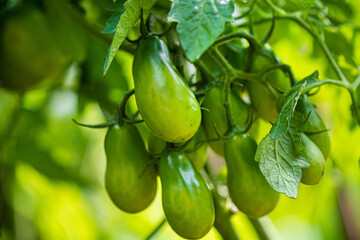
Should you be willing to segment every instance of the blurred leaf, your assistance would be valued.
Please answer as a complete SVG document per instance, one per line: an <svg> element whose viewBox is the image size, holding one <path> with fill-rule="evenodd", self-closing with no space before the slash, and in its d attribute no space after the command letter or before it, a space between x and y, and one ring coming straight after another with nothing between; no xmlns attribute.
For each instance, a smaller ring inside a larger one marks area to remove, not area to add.
<svg viewBox="0 0 360 240"><path fill-rule="evenodd" d="M89 100L96 100L105 112L111 115L115 114L117 105L119 105L124 93L130 89L128 76L125 72L130 71L124 67L117 57L113 62L112 66L105 77L103 76L101 67L103 59L107 53L107 49L102 44L92 39L89 44L88 56L89 56L82 66L82 74L81 85L79 89L80 97L80 101L86 101L84 103Z"/></svg>
<svg viewBox="0 0 360 240"><path fill-rule="evenodd" d="M70 16L75 13L76 14L77 9L73 9L68 0L56 1L58 0L44 0L45 7L48 23L58 45L63 51L75 61L82 62L86 57L88 38L84 31Z"/></svg>
<svg viewBox="0 0 360 240"><path fill-rule="evenodd" d="M234 10L234 4L233 0L229 0L223 1L219 0L209 1L204 0L198 1L186 1L174 0L174 4L169 13L168 20L178 22L178 24L176 28L178 33L179 39L182 46L188 59L193 62L212 44L225 28L225 22L233 20L232 14Z"/></svg>
<svg viewBox="0 0 360 240"><path fill-rule="evenodd" d="M344 1L345 0L321 0L321 1L327 8L328 16L336 21L341 22L351 18L353 14L353 8L348 0Z"/></svg>
<svg viewBox="0 0 360 240"><path fill-rule="evenodd" d="M67 153L58 154L64 150L71 152L82 152L86 143L84 138L79 135L81 131L77 130L77 133L73 130L69 136L69 132L58 123L52 129L47 123L45 117L39 112L29 111L24 109L13 132L12 139L6 147L5 157L12 162L21 161L30 165L46 177L54 180L74 182L83 186L93 185L93 182L83 178L79 174L79 170L81 163L71 156L72 165L65 164L57 159L62 157ZM72 128L79 129L75 126L71 125Z"/></svg>
<svg viewBox="0 0 360 240"><path fill-rule="evenodd" d="M69 168L64 167L58 164L53 160L51 155L45 150L38 149L38 146L32 146L31 144L25 143L27 144L17 147L21 149L21 153L19 152L17 156L19 160L30 165L40 173L48 178L52 180L61 181L66 181L75 183L81 186L81 187L85 187L94 185L94 182L91 182L80 177L78 172L69 171Z"/></svg>

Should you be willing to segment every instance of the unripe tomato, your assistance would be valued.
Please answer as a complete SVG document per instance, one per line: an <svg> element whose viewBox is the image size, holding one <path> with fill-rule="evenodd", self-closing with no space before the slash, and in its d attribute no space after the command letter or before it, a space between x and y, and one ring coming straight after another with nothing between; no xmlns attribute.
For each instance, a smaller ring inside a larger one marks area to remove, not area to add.
<svg viewBox="0 0 360 240"><path fill-rule="evenodd" d="M152 154L161 154L164 150L166 147L166 142L163 140L155 136L155 135L151 133L149 134L148 143L148 151Z"/></svg>
<svg viewBox="0 0 360 240"><path fill-rule="evenodd" d="M227 167L227 181L230 197L239 210L252 217L260 217L265 215L272 211L277 205L279 198L279 193L274 190L269 184L261 172L258 164L254 159L256 151L257 145L254 139L248 134L236 136L225 142L224 147L225 158Z"/></svg>
<svg viewBox="0 0 360 240"><path fill-rule="evenodd" d="M206 95L202 106L208 110L203 110L203 119L205 130L206 135L208 139L213 139L217 138L217 135L213 125L215 125L220 134L224 135L228 129L227 118L225 108L223 104L224 100L224 93L222 89L217 87L213 87ZM233 117L236 123L240 127L245 127L249 116L249 107L235 92L231 92L230 103L230 109ZM223 156L223 141L210 141L209 144L214 151L221 156Z"/></svg>
<svg viewBox="0 0 360 240"><path fill-rule="evenodd" d="M151 204L155 196L157 181L156 182L157 176L154 166L149 167L146 165L150 162L150 158L145 149L145 147L140 135L137 130L133 125L127 125L120 127L116 125L108 129L108 131L105 139L105 150L107 162L105 177L105 187L113 203L122 210L131 213L135 213L141 211Z"/></svg>
<svg viewBox="0 0 360 240"><path fill-rule="evenodd" d="M146 124L154 134L156 136L168 142L183 142L194 136L200 126L201 120L201 112L199 104L195 96L173 65L170 58L168 49L164 41L157 37L149 37L151 38L141 40L138 46L133 63L133 73L135 88L135 95L138 108Z"/></svg>
<svg viewBox="0 0 360 240"><path fill-rule="evenodd" d="M197 170L200 171L205 165L207 161L207 149L208 145L206 142L206 137L204 127L201 125L196 136L185 150L185 151Z"/></svg>
<svg viewBox="0 0 360 240"><path fill-rule="evenodd" d="M214 207L212 195L205 181L202 177L196 170L188 157L185 153L177 152L166 153L160 160L159 167L159 174L162 186L162 199L163 209L168 222L174 231L182 237L192 239L200 238L206 235L213 225L215 217L214 212Z"/></svg>
<svg viewBox="0 0 360 240"><path fill-rule="evenodd" d="M320 116L317 112L316 109L312 103L308 100L306 96L304 96L299 99L298 104L296 109L302 113L306 116L310 113L309 119L308 120L310 124L310 128L306 131L310 133L315 133L321 131L328 129L327 128L324 122ZM329 131L326 131L321 133L315 134L310 134L306 135L311 139L311 141L315 143L321 151L325 159L327 159L330 153L331 145L331 140Z"/></svg>
<svg viewBox="0 0 360 240"><path fill-rule="evenodd" d="M325 168L325 160L323 155L318 147L317 147L315 143L311 141L309 137L308 137L304 134L302 134L302 138L301 138L304 149L302 153L310 165L310 167L302 169L302 175L301 182L304 184L311 185L318 184L322 178L324 174Z"/></svg>
<svg viewBox="0 0 360 240"><path fill-rule="evenodd" d="M6 88L17 91L22 92L39 86L45 82L53 80L65 67L67 60L63 54L58 51L57 47L54 43L44 16L42 12L36 8L30 5L21 5L5 14L1 20L0 41L0 84Z"/></svg>
<svg viewBox="0 0 360 240"><path fill-rule="evenodd" d="M274 122L276 121L278 113L276 107L276 98L263 84L256 82L248 82L248 90L252 104L257 111L260 117L267 121ZM253 60L251 67L251 72L260 72L272 65L279 63L272 52L266 49L263 49L259 52L254 53ZM288 91L291 87L291 83L282 70L276 69L268 73L266 79L267 83L272 87L280 92L284 92Z"/></svg>

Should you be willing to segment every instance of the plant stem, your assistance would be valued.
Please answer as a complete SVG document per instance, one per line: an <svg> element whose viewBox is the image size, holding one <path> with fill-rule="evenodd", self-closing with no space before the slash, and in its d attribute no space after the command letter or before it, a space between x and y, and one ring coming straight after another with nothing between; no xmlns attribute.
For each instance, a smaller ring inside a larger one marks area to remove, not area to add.
<svg viewBox="0 0 360 240"><path fill-rule="evenodd" d="M214 199L215 213L215 219L214 226L218 231L223 238L225 240L238 240L240 239L232 223L231 222L231 217L233 214L232 212L225 208L223 204L222 205L220 200L216 197L216 193L213 192Z"/></svg>
<svg viewBox="0 0 360 240"><path fill-rule="evenodd" d="M252 224L258 235L261 240L277 240L281 239L276 229L271 220L268 216L264 216L266 217L258 218L250 218L249 216L249 219Z"/></svg>
<svg viewBox="0 0 360 240"><path fill-rule="evenodd" d="M121 102L118 113L118 122L119 126L123 126L126 121L128 118L126 115L126 106L128 101L133 94L135 94L135 89L133 89L127 92L126 92Z"/></svg>
<svg viewBox="0 0 360 240"><path fill-rule="evenodd" d="M349 90L350 95L353 105L353 114L354 114L357 121L360 126L360 118L359 109L358 109L359 107L357 101L356 95L357 95L355 91L351 89L352 90Z"/></svg>
<svg viewBox="0 0 360 240"><path fill-rule="evenodd" d="M220 37L214 41L213 46L218 46L223 44L234 39L239 38L245 38L249 43L251 47L256 48L261 48L261 46L256 40L253 36L245 31L241 30L241 31L236 32L225 35Z"/></svg>
<svg viewBox="0 0 360 240"><path fill-rule="evenodd" d="M348 80L347 79L342 72L332 55L329 49L325 43L319 36L319 35L314 33L311 28L302 18L297 16L294 16L290 18L292 20L302 27L310 34L311 34L318 43L320 46L326 57L339 79L345 83L349 84Z"/></svg>
<svg viewBox="0 0 360 240"><path fill-rule="evenodd" d="M166 221L165 217L158 225L148 236L147 238L146 236L146 240L150 240L161 228L166 222Z"/></svg>
<svg viewBox="0 0 360 240"><path fill-rule="evenodd" d="M222 197L219 193L218 191L218 187L214 176L210 169L209 165L209 161L205 166L205 168L204 169L213 187L212 192L214 200L215 214L215 219L214 226L218 231L223 238L225 240L238 240L240 239L232 223L231 222L231 217L233 214L230 210L230 209L226 207L226 198Z"/></svg>
<svg viewBox="0 0 360 240"><path fill-rule="evenodd" d="M216 58L226 74L225 77L225 87L224 92L225 96L224 101L224 105L226 113L228 125L228 131L226 132L230 132L232 129L236 128L236 123L231 113L230 104L230 96L231 92L230 88L231 82L231 76L234 76L234 69L228 62L217 48L218 47L214 47L213 50L215 54Z"/></svg>
<svg viewBox="0 0 360 240"><path fill-rule="evenodd" d="M251 3L251 4L246 12L245 12L239 16L238 15L235 19L237 20L243 18L249 14L251 12L257 1L258 0L253 0Z"/></svg>
<svg viewBox="0 0 360 240"><path fill-rule="evenodd" d="M107 122L93 125L81 123L77 121L74 119L72 119L73 122L78 125L84 127L91 128L95 129L104 128L110 127L116 124L116 120L112 120L108 122Z"/></svg>
<svg viewBox="0 0 360 240"><path fill-rule="evenodd" d="M325 43L320 37L319 35L315 33L309 24L304 21L301 16L299 12L292 13L288 13L283 10L279 8L269 0L264 0L273 10L274 11L280 15L275 17L277 19L285 19L294 21L296 23L304 29L317 41L333 69L340 80L348 84L349 84L348 80L347 79L342 72L332 55L330 51ZM266 18L268 20L272 20L274 16Z"/></svg>
<svg viewBox="0 0 360 240"><path fill-rule="evenodd" d="M344 88L347 89L349 88L348 84L345 83L338 80L329 79L325 79L320 81L319 81L306 87L302 90L302 94L303 94L311 90L312 89L319 87L326 84L330 84L339 86Z"/></svg>

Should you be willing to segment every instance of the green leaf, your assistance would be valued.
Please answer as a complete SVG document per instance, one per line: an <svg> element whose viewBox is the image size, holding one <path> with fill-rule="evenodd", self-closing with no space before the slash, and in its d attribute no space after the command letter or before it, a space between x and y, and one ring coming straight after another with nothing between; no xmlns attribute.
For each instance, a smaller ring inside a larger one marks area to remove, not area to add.
<svg viewBox="0 0 360 240"><path fill-rule="evenodd" d="M142 9L145 11L149 10L155 4L156 0L128 0L124 5L125 12L121 15L116 27L116 31L109 49L108 54L105 61L103 74L105 75L109 68L111 63L115 56L119 48L126 37L128 33L139 19L141 10Z"/></svg>
<svg viewBox="0 0 360 240"><path fill-rule="evenodd" d="M313 74L296 83L285 95L285 102L277 118L277 120L273 126L270 131L270 137L275 140L281 137L289 128L289 124L295 110L295 108L304 88L309 86L317 82L318 71L313 73Z"/></svg>
<svg viewBox="0 0 360 240"><path fill-rule="evenodd" d="M125 10L121 12L119 12L110 17L106 24L106 26L102 31L102 33L106 33L113 34L116 32L116 27L119 21L122 14L123 14Z"/></svg>
<svg viewBox="0 0 360 240"><path fill-rule="evenodd" d="M114 5L113 3L110 7L106 8L109 10L116 11L125 11L124 6L124 2L125 4L126 0L121 0L119 1L114 1Z"/></svg>
<svg viewBox="0 0 360 240"><path fill-rule="evenodd" d="M281 193L283 193L292 198L296 198L298 193L298 186L301 179L302 173L301 169L310 166L304 157L299 153L297 144L301 143L300 138L300 133L292 133L288 131L276 140L272 139L269 134L261 141L256 153L255 160L259 162L260 169L273 189Z"/></svg>
<svg viewBox="0 0 360 240"><path fill-rule="evenodd" d="M192 62L196 60L215 40L223 31L225 27L225 22L233 20L234 4L234 0L190 0L186 1L182 0L174 0L174 4L169 13L168 20L178 22L177 31L180 42L185 52L186 57Z"/></svg>

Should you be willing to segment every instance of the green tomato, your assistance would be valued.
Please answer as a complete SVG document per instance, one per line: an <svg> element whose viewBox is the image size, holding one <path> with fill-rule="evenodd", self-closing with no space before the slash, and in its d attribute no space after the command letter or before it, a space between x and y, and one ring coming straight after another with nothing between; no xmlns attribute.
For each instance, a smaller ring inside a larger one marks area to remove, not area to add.
<svg viewBox="0 0 360 240"><path fill-rule="evenodd" d="M279 199L279 193L274 190L269 184L261 172L258 163L254 160L257 144L253 138L248 134L234 136L231 140L225 142L224 147L225 158L228 171L227 176L227 182L230 196L237 208L249 216L258 218L267 214L275 208Z"/></svg>
<svg viewBox="0 0 360 240"><path fill-rule="evenodd" d="M133 75L135 87L135 95L138 108L146 124L154 134L156 136L168 142L184 142L194 136L200 126L201 120L201 112L199 104L195 96L180 75L171 62L168 49L164 41L156 37L152 37L141 40L138 46L133 63Z"/></svg>
<svg viewBox="0 0 360 240"><path fill-rule="evenodd" d="M9 89L21 92L40 86L45 83L54 80L57 75L63 70L68 60L58 51L57 47L53 42L53 37L49 32L49 28L42 12L36 8L30 5L21 5L5 14L1 20L0 41L0 84Z"/></svg>
<svg viewBox="0 0 360 240"><path fill-rule="evenodd" d="M166 146L166 142L163 140L155 136L155 135L151 133L149 134L148 143L148 152L150 152L152 154L157 155L155 154L160 154L165 150Z"/></svg>
<svg viewBox="0 0 360 240"><path fill-rule="evenodd" d="M228 128L227 118L225 108L223 104L224 98L224 93L222 89L217 87L213 87L206 95L202 106L208 110L203 110L203 119L205 130L206 135L208 139L213 139L217 138L217 135L213 125L215 125L220 134L223 135L227 132ZM231 92L230 105L230 109L233 117L236 123L240 127L245 127L249 116L249 107L235 92ZM210 141L209 144L212 149L221 156L224 156L223 141L219 140L220 141Z"/></svg>
<svg viewBox="0 0 360 240"><path fill-rule="evenodd" d="M206 235L213 226L215 216L214 211L214 207L212 195L205 181L199 173L195 169L191 161L185 153L177 152L171 152L163 155L159 164L159 174L162 186L162 199L163 209L168 222L174 231L182 237L191 239L200 238Z"/></svg>
<svg viewBox="0 0 360 240"><path fill-rule="evenodd" d="M276 109L276 99L267 88L263 85L259 83L254 82L252 83L248 82L247 88L251 101L252 104L259 117L260 117L266 121L270 122L275 123L276 119L277 119L278 113Z"/></svg>
<svg viewBox="0 0 360 240"><path fill-rule="evenodd" d="M185 150L185 151L197 170L200 171L205 165L207 161L207 150L208 144L204 141L206 141L206 137L204 127L200 125L198 132L192 141L189 145Z"/></svg>
<svg viewBox="0 0 360 240"><path fill-rule="evenodd" d="M277 118L278 113L276 107L276 97L270 92L266 86L258 82L248 82L248 92L253 106L258 113L258 115L266 121L275 122ZM251 65L251 72L260 72L274 64L279 62L271 51L263 48L260 52L256 52L253 57L253 61ZM272 88L280 92L286 92L291 88L291 84L289 80L283 71L279 69L275 69L267 74L266 80Z"/></svg>
<svg viewBox="0 0 360 240"><path fill-rule="evenodd" d="M105 140L105 150L107 162L105 177L105 187L113 203L122 210L131 213L135 213L141 211L150 205L156 195L157 175L154 166L147 167L147 165L150 161L150 158L145 149L144 144L136 128L132 125L126 125L122 127L115 125L108 130Z"/></svg>
<svg viewBox="0 0 360 240"><path fill-rule="evenodd" d="M312 185L318 184L322 178L324 174L325 168L325 160L323 155L319 148L317 147L315 143L311 141L309 137L308 137L304 134L302 134L301 142L302 142L304 149L302 153L310 165L310 167L302 169L302 176L301 181L303 184Z"/></svg>
<svg viewBox="0 0 360 240"><path fill-rule="evenodd" d="M317 112L316 109L312 103L308 100L306 96L304 96L299 99L296 109L302 113L306 116L311 112L308 120L310 124L310 126L307 132L310 133L306 135L311 139L311 141L315 143L321 151L325 159L327 159L330 153L331 147L331 140L329 131L321 132L323 133L313 134L309 134L317 132L328 129L320 116Z"/></svg>

